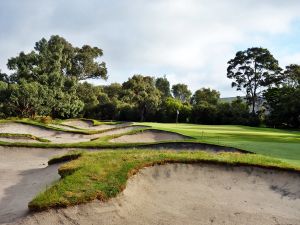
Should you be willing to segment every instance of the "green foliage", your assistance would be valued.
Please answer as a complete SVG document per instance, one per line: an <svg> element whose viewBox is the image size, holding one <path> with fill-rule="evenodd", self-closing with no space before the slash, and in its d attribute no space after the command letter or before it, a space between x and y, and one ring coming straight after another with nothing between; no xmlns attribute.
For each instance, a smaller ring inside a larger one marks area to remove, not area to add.
<svg viewBox="0 0 300 225"><path fill-rule="evenodd" d="M227 69L227 77L234 80L232 83L232 87L236 87L237 90L241 90L245 89L247 96L248 103L252 106L252 114L255 114L255 110L256 102L261 93L260 92L261 87L269 87L280 82L281 78L281 69L278 64L278 62L269 51L268 49L253 47L246 50L237 52L235 58L231 59L228 63L229 65Z"/></svg>
<svg viewBox="0 0 300 225"><path fill-rule="evenodd" d="M172 90L173 96L177 99L178 99L182 102L189 102L190 100L191 95L192 95L191 91L189 90L187 85L185 84L176 84L172 86Z"/></svg>
<svg viewBox="0 0 300 225"><path fill-rule="evenodd" d="M288 86L293 87L295 88L300 86L300 65L295 64L291 64L291 65L286 66L286 69L283 74L283 83Z"/></svg>
<svg viewBox="0 0 300 225"><path fill-rule="evenodd" d="M300 65L292 64L287 67L283 74L282 85L276 87L270 88L264 91L264 96L266 100L266 104L270 114L267 115L267 124L271 126L281 127L300 128Z"/></svg>
<svg viewBox="0 0 300 225"><path fill-rule="evenodd" d="M160 77L155 80L155 85L156 87L161 93L162 98L166 98L171 96L170 83L167 79L165 75L164 77Z"/></svg>
<svg viewBox="0 0 300 225"><path fill-rule="evenodd" d="M6 84L9 80L8 75L4 73L1 72L1 69L0 72L0 82L6 82Z"/></svg>
<svg viewBox="0 0 300 225"><path fill-rule="evenodd" d="M141 122L142 120L143 122L148 113L153 113L160 103L160 99L161 97L160 93L156 87L155 86L154 78L147 76L138 75L134 75L133 77L128 79L128 81L123 83L122 87L123 91L123 101L129 104L133 104L137 109L139 112Z"/></svg>
<svg viewBox="0 0 300 225"><path fill-rule="evenodd" d="M21 80L19 84L11 84L9 87L11 91L11 94L8 101L8 106L11 111L13 115L18 115L22 117L33 117L41 110L40 106L43 104L43 100L44 99L40 98L40 93L43 92L42 86L39 83L35 82L28 82L24 80Z"/></svg>
<svg viewBox="0 0 300 225"><path fill-rule="evenodd" d="M201 104L203 102L207 102L207 103L215 105L217 104L220 97L220 93L218 91L208 88L203 88L198 90L194 93L194 94L192 98L192 104L196 104L194 105Z"/></svg>
<svg viewBox="0 0 300 225"><path fill-rule="evenodd" d="M7 117L11 115L15 116L28 117L37 115L64 118L69 118L78 116L85 106L85 112L94 108L98 103L97 89L86 83L78 85L78 81L93 78L98 78L107 79L107 73L105 63L97 61L103 54L102 50L96 47L85 45L82 48L74 47L62 37L57 36L51 36L49 40L43 38L35 44L34 50L27 54L21 52L17 57L13 57L8 60L7 67L14 72L5 80L9 81L9 100L6 104L11 110L10 114L5 113Z"/></svg>
<svg viewBox="0 0 300 225"><path fill-rule="evenodd" d="M197 123L208 124L212 124L216 123L217 119L217 107L214 105L207 103L209 102L204 101L194 106L193 106L191 119L193 120L191 122Z"/></svg>
<svg viewBox="0 0 300 225"><path fill-rule="evenodd" d="M284 86L280 88L272 88L267 90L264 95L266 99L270 111L270 115L268 117L267 123L272 126L280 127L284 127L299 128L300 126L300 86L296 88Z"/></svg>
<svg viewBox="0 0 300 225"><path fill-rule="evenodd" d="M83 117L94 117L95 115L95 111L99 104L99 96L104 93L103 92L102 88L98 86L95 86L89 83L85 82L81 83L79 83L77 87L77 95L79 98L84 104L84 106L82 114Z"/></svg>
<svg viewBox="0 0 300 225"><path fill-rule="evenodd" d="M35 81L44 84L59 86L63 83L63 78L74 77L78 80L84 80L90 78L100 78L107 79L107 73L105 63L96 60L103 55L102 50L96 47L92 47L85 45L81 48L74 47L62 37L55 35L56 36L51 36L49 40L42 39L35 44L34 50L27 54L22 52L16 57L10 58L7 64L9 69L16 72L12 75L12 80L16 82L22 79L30 81Z"/></svg>

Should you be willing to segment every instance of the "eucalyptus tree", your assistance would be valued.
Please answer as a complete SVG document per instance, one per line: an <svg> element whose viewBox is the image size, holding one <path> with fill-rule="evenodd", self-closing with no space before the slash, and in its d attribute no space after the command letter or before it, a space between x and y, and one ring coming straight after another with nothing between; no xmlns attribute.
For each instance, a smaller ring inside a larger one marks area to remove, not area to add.
<svg viewBox="0 0 300 225"><path fill-rule="evenodd" d="M7 65L12 72L12 73L9 77L10 82L17 84L24 81L28 83L35 82L43 86L42 90L47 90L48 95L46 95L47 99L51 95L52 103L47 111L45 106L43 112L50 112L53 117L70 117L77 116L83 108L83 103L79 98L77 94L77 89L79 81L98 78L103 79L107 79L107 71L105 63L100 61L100 57L103 55L103 51L97 47L92 47L88 45L84 45L80 48L74 46L62 37L56 35L47 40L44 38L37 42L31 52L27 53L22 52L17 56L9 59Z"/></svg>
<svg viewBox="0 0 300 225"><path fill-rule="evenodd" d="M270 87L274 84L278 84L281 79L281 70L282 70L279 66L278 62L271 53L267 49L259 47L248 48L248 49L244 51L238 51L233 59L228 62L227 77L234 80L232 83L232 87L236 87L237 90L245 90L247 100L252 109L252 114L255 114L255 109L258 98L261 94L264 87Z"/></svg>
<svg viewBox="0 0 300 225"><path fill-rule="evenodd" d="M186 84L182 84L178 83L180 84L176 84L172 86L172 93L175 98L180 100L182 102L189 102L190 100L190 98L192 94L190 90L189 90L187 85Z"/></svg>
<svg viewBox="0 0 300 225"><path fill-rule="evenodd" d="M153 77L138 75L134 75L134 76L128 79L128 81L124 82L122 85L123 92L123 96L122 100L127 103L133 104L137 109L139 113L141 122L142 121L144 121L146 115L157 110L157 108L161 101L161 96L160 92L155 86L155 81Z"/></svg>

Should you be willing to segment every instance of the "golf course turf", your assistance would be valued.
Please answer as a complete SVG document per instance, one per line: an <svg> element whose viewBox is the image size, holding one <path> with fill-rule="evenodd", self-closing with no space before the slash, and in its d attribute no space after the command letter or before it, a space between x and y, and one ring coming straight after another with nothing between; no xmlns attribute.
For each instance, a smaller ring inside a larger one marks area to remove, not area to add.
<svg viewBox="0 0 300 225"><path fill-rule="evenodd" d="M0 144L5 152L12 150L11 155L18 154L19 146L24 158L31 157L31 150L46 151L55 158L49 159L47 168L58 168L58 172L61 178L49 186L39 189L29 198L24 199L18 203L20 212L24 212L28 199L32 199L27 206L33 211L41 211L47 209L71 206L89 202L97 199L105 202L114 197L124 190L130 177L145 167L166 164L197 164L209 169L206 165L219 165L223 168L233 168L238 172L240 167L246 173L261 168L267 172L266 179L271 180L270 176L276 175L280 171L284 171L291 176L285 179L291 186L290 193L297 194L300 171L300 132L276 129L229 125L225 126L215 125L175 124L149 123L105 122L85 119L55 120L48 123L27 119L14 119L10 120L0 120ZM19 173L14 167L18 162L9 159L3 168L5 172L10 169L16 180ZM40 170L40 165L30 165L32 169L37 167L41 174L48 171ZM282 186L275 184L273 192L280 191ZM56 156L56 151L64 155ZM272 187L272 182L265 187ZM30 181L30 177L26 175L26 179ZM43 158L44 164L48 158ZM12 207L9 211L15 213ZM71 148L78 149L71 152ZM253 182L249 179L244 185L248 182ZM284 175L279 176L283 179ZM6 220L10 218L1 218Z"/></svg>
<svg viewBox="0 0 300 225"><path fill-rule="evenodd" d="M41 193L29 203L29 209L36 211L58 207L64 207L88 202L94 199L107 200L114 197L124 189L128 178L142 168L156 164L177 163L199 163L204 162L218 164L241 165L255 165L260 167L290 170L299 172L300 168L273 158L254 154L226 153L210 153L202 151L184 151L180 152L168 151L138 150L119 150L117 151L83 152L76 151L60 157L51 159L48 164L50 164L66 160L75 159L62 165L59 169L59 173L62 178L56 183Z"/></svg>
<svg viewBox="0 0 300 225"><path fill-rule="evenodd" d="M173 132L179 134L191 137L183 142L202 143L211 144L235 148L280 159L296 165L300 166L300 131L293 131L269 128L263 128L233 125L207 125L189 124L147 123L136 123L124 126L124 133L119 126L113 128L102 130L93 130L77 128L77 130L71 130L51 127L51 124L46 124L28 119L18 120L1 120L0 123L14 122L23 123L29 125L38 126L42 128L69 133L82 134L84 135L102 133L99 138L93 138L89 141L74 143L16 143L0 142L0 145L9 146L37 147L76 148L114 148L147 146L151 147L151 143L114 143L109 140L126 135L135 134L144 130L153 129ZM120 122L103 122L95 120L80 119L95 126L104 125L118 125L123 124ZM182 140L170 140L168 141L160 141L155 143L173 143L178 141L182 142ZM141 126L133 130L125 129L134 125ZM55 124L63 124L65 120L59 120L52 122ZM75 120L66 120L70 122Z"/></svg>

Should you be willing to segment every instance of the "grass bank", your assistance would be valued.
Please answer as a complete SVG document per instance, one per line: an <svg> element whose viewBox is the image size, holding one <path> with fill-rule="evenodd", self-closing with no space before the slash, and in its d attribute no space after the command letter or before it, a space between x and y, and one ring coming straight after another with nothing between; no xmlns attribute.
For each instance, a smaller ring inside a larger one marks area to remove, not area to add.
<svg viewBox="0 0 300 225"><path fill-rule="evenodd" d="M181 152L167 151L139 150L120 150L116 151L88 152L75 152L49 160L49 164L66 160L73 160L66 163L59 168L59 173L62 178L56 183L34 198L29 204L30 209L36 211L59 207L64 207L88 202L95 199L99 199L104 201L115 196L123 190L129 177L134 174L140 169L144 167L156 164L173 163L197 163L201 162L212 163L218 163L234 165L254 165L262 167L293 170L300 171L300 167L272 158L260 155L232 153L223 153L215 154L202 151L193 152L185 151Z"/></svg>

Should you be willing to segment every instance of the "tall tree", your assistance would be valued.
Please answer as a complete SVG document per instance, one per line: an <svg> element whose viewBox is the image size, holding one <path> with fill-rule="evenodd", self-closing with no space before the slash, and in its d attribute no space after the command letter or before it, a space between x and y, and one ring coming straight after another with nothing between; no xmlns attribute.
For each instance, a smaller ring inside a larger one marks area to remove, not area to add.
<svg viewBox="0 0 300 225"><path fill-rule="evenodd" d="M155 80L155 85L157 89L161 92L161 96L164 98L170 97L171 96L170 83L166 77L167 76L162 76L164 77L160 77Z"/></svg>
<svg viewBox="0 0 300 225"><path fill-rule="evenodd" d="M291 64L287 66L283 74L283 81L287 86L296 87L300 86L300 65L295 64Z"/></svg>
<svg viewBox="0 0 300 225"><path fill-rule="evenodd" d="M192 94L190 90L189 90L187 85L186 84L182 84L178 83L180 84L176 84L172 86L172 90L173 96L177 99L178 99L183 102L189 102L190 98Z"/></svg>
<svg viewBox="0 0 300 225"><path fill-rule="evenodd" d="M268 118L267 122L271 125L275 126L288 127L299 128L300 124L300 66L296 64L292 64L287 67L283 74L283 81L281 86L277 87L270 88L264 91L264 96L267 102L266 106L269 110Z"/></svg>
<svg viewBox="0 0 300 225"><path fill-rule="evenodd" d="M35 44L34 50L27 54L21 52L18 57L9 58L7 65L9 69L15 71L12 77L16 82L20 79L25 79L29 81L37 81L41 83L53 81L54 78L58 78L58 82L62 76L70 77L74 77L78 80L83 80L91 78L98 78L107 79L107 70L104 62L99 62L99 59L103 54L102 50L97 47L93 47L85 45L80 48L74 47L62 37L55 35L56 36L51 36L49 40L42 39Z"/></svg>
<svg viewBox="0 0 300 225"><path fill-rule="evenodd" d="M144 121L145 116L149 113L156 110L160 102L160 100L161 96L159 91L155 86L154 78L147 76L137 75L132 76L134 77L127 79L129 80L125 82L121 85L124 91L123 96L123 101L133 104L136 106L139 112L141 121Z"/></svg>
<svg viewBox="0 0 300 225"><path fill-rule="evenodd" d="M80 97L89 104L97 102L97 99L90 101L83 97L82 90L85 86L81 86L78 95L77 90L79 81L94 78L107 79L107 70L104 62L100 62L99 59L103 54L102 50L97 47L93 47L85 45L80 48L74 46L63 38L59 36L51 36L49 40L43 38L35 44L34 50L27 54L22 51L18 56L8 59L7 67L14 72L9 77L9 82L17 84L26 81L30 85L35 82L43 86L40 90L44 91L40 93L49 93L45 96L51 98L48 102L52 103L44 105L42 112L50 112L52 116L67 118L77 116L83 108L83 102L78 98ZM17 92L13 95L21 99L20 91L16 89L11 92ZM14 96L15 103L19 103L18 102ZM46 105L51 108L46 109Z"/></svg>
<svg viewBox="0 0 300 225"><path fill-rule="evenodd" d="M207 103L215 105L217 104L220 97L220 93L218 91L208 88L202 88L198 90L194 93L194 94L192 98L192 104L200 104L202 102L209 102Z"/></svg>
<svg viewBox="0 0 300 225"><path fill-rule="evenodd" d="M248 103L252 106L252 114L256 114L255 113L256 102L261 93L261 88L265 87L269 87L280 82L281 77L280 75L281 69L278 64L278 62L269 51L269 50L264 48L258 47L253 47L246 50L237 52L235 57L228 62L229 65L227 69L227 77L234 80L232 83L232 87L236 87L237 90L245 89Z"/></svg>

